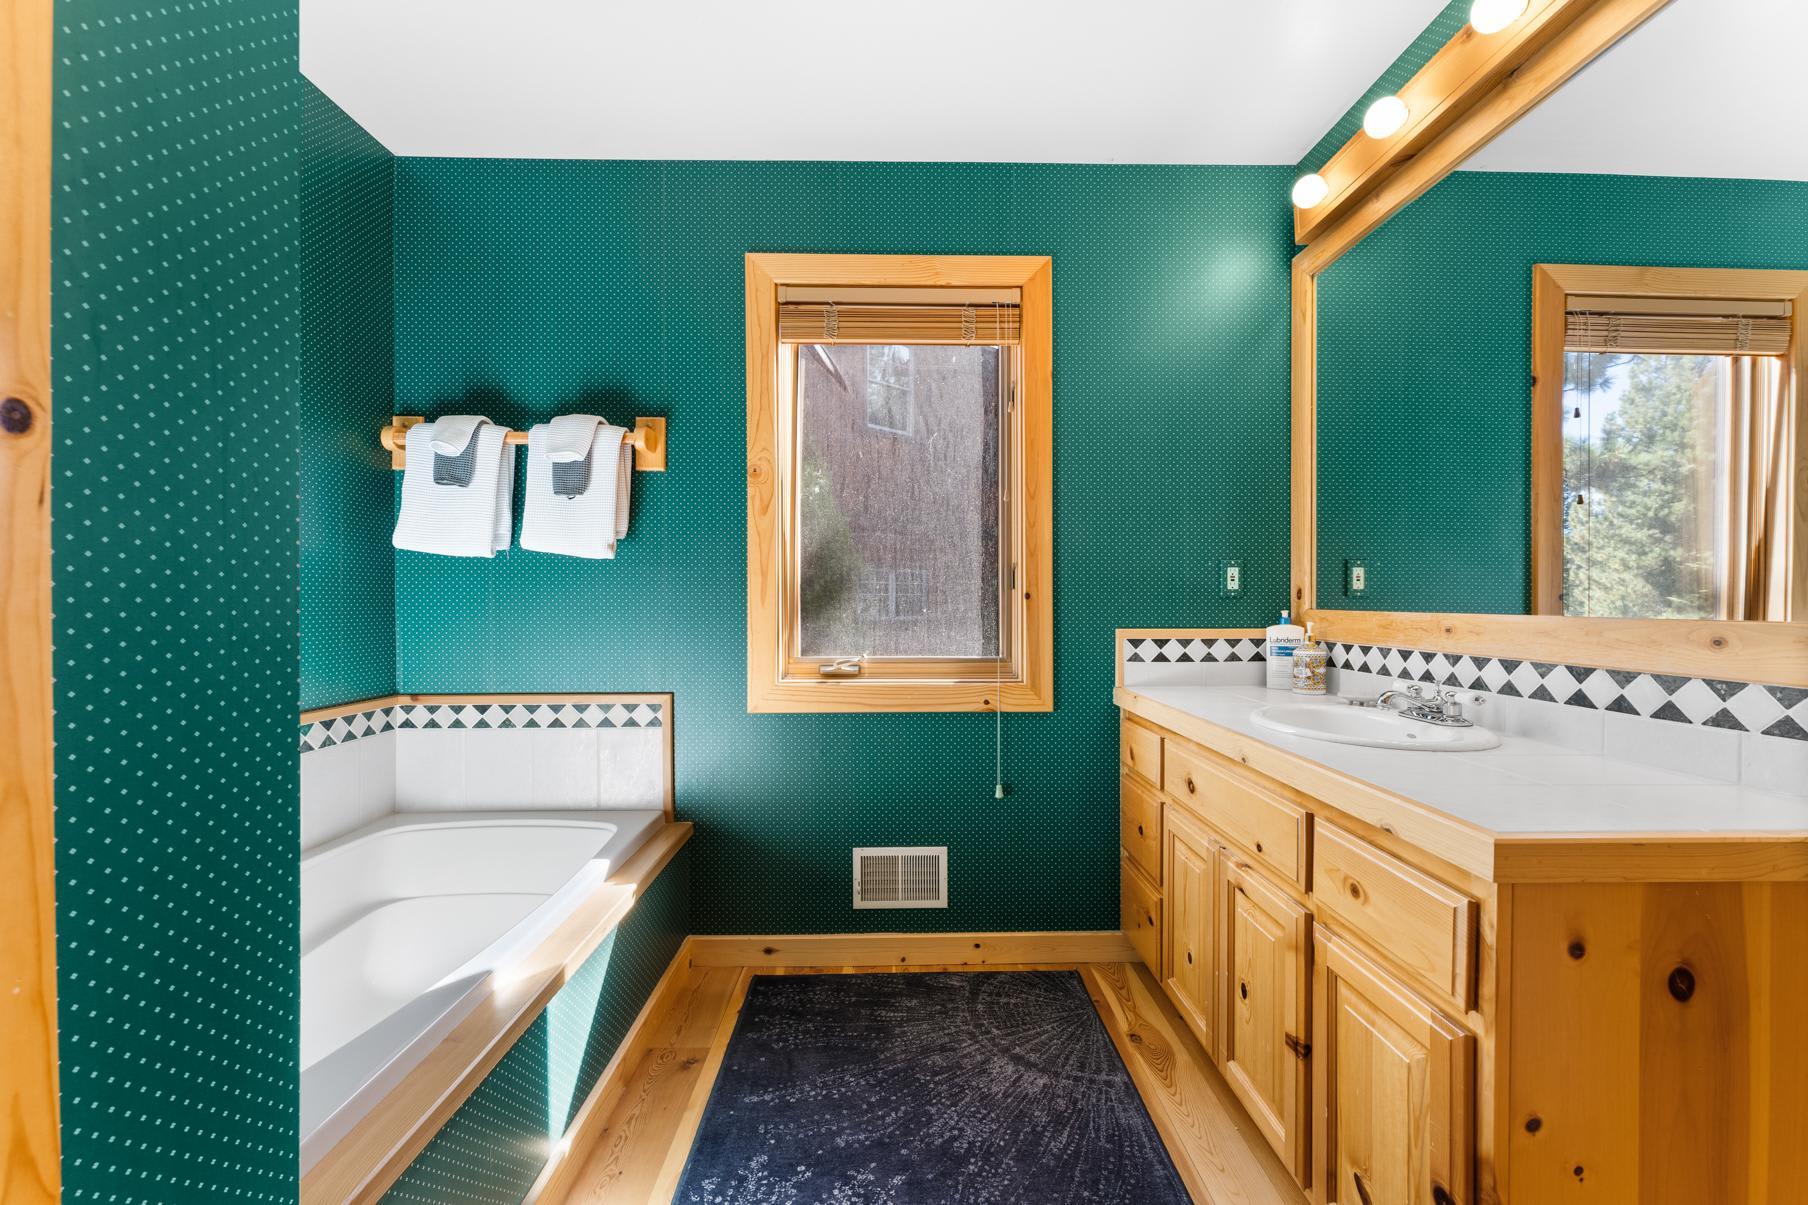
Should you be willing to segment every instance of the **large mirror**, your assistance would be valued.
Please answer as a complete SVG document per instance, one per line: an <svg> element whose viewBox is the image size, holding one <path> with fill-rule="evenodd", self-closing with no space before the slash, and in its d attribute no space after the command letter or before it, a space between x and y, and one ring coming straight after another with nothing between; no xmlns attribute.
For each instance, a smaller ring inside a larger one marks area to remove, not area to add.
<svg viewBox="0 0 1808 1205"><path fill-rule="evenodd" d="M1466 162L1323 270L1317 282L1317 606L1328 609L1808 622L1808 350L1808 111L1798 85L1808 8L1791 0L1674 0Z"/></svg>

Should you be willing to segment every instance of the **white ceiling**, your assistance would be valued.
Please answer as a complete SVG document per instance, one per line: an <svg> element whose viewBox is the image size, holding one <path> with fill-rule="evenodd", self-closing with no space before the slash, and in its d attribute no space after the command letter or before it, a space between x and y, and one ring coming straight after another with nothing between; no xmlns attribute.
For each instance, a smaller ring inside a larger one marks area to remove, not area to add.
<svg viewBox="0 0 1808 1205"><path fill-rule="evenodd" d="M1465 170L1578 172L1808 180L1808 108L1799 91L1803 50L1808 47L1808 4L1801 0L1674 0L1464 165Z"/></svg>
<svg viewBox="0 0 1808 1205"><path fill-rule="evenodd" d="M301 66L307 76L395 154L416 156L1291 164L1297 162L1443 7L1442 0L1148 0L1143 4L1048 0L874 2L870 0L726 0L631 4L584 0L301 0Z"/></svg>

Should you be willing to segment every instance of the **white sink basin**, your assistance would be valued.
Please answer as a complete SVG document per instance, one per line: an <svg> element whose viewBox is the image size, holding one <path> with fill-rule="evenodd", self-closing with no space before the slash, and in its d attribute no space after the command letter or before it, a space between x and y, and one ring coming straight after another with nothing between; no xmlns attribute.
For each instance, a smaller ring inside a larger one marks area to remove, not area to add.
<svg viewBox="0 0 1808 1205"><path fill-rule="evenodd" d="M1252 713L1255 724L1277 732L1338 743L1381 748L1451 752L1491 749L1501 744L1500 736L1481 726L1447 728L1406 717L1389 710L1353 707L1342 703L1289 703L1266 706Z"/></svg>

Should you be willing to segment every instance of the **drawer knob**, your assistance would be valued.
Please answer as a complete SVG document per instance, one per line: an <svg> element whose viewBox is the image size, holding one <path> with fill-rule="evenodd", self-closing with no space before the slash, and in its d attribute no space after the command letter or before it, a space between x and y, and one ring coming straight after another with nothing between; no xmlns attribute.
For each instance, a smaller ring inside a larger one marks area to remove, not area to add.
<svg viewBox="0 0 1808 1205"><path fill-rule="evenodd" d="M1196 788L1194 780L1190 774L1185 777L1185 785L1189 794L1196 794Z"/></svg>

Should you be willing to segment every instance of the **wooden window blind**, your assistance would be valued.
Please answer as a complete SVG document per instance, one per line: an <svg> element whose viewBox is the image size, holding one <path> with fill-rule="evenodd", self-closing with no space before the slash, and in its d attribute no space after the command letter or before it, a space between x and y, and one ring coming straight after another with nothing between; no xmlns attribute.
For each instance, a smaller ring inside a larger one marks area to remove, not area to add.
<svg viewBox="0 0 1808 1205"><path fill-rule="evenodd" d="M1783 355L1790 349L1793 323L1792 305L1789 301L1571 295L1566 300L1565 347L1567 351L1697 355Z"/></svg>
<svg viewBox="0 0 1808 1205"><path fill-rule="evenodd" d="M1018 290L988 290L950 295L947 290L902 288L889 290L867 289L785 289L781 294L779 308L779 340L787 343L1016 345L1022 336Z"/></svg>

